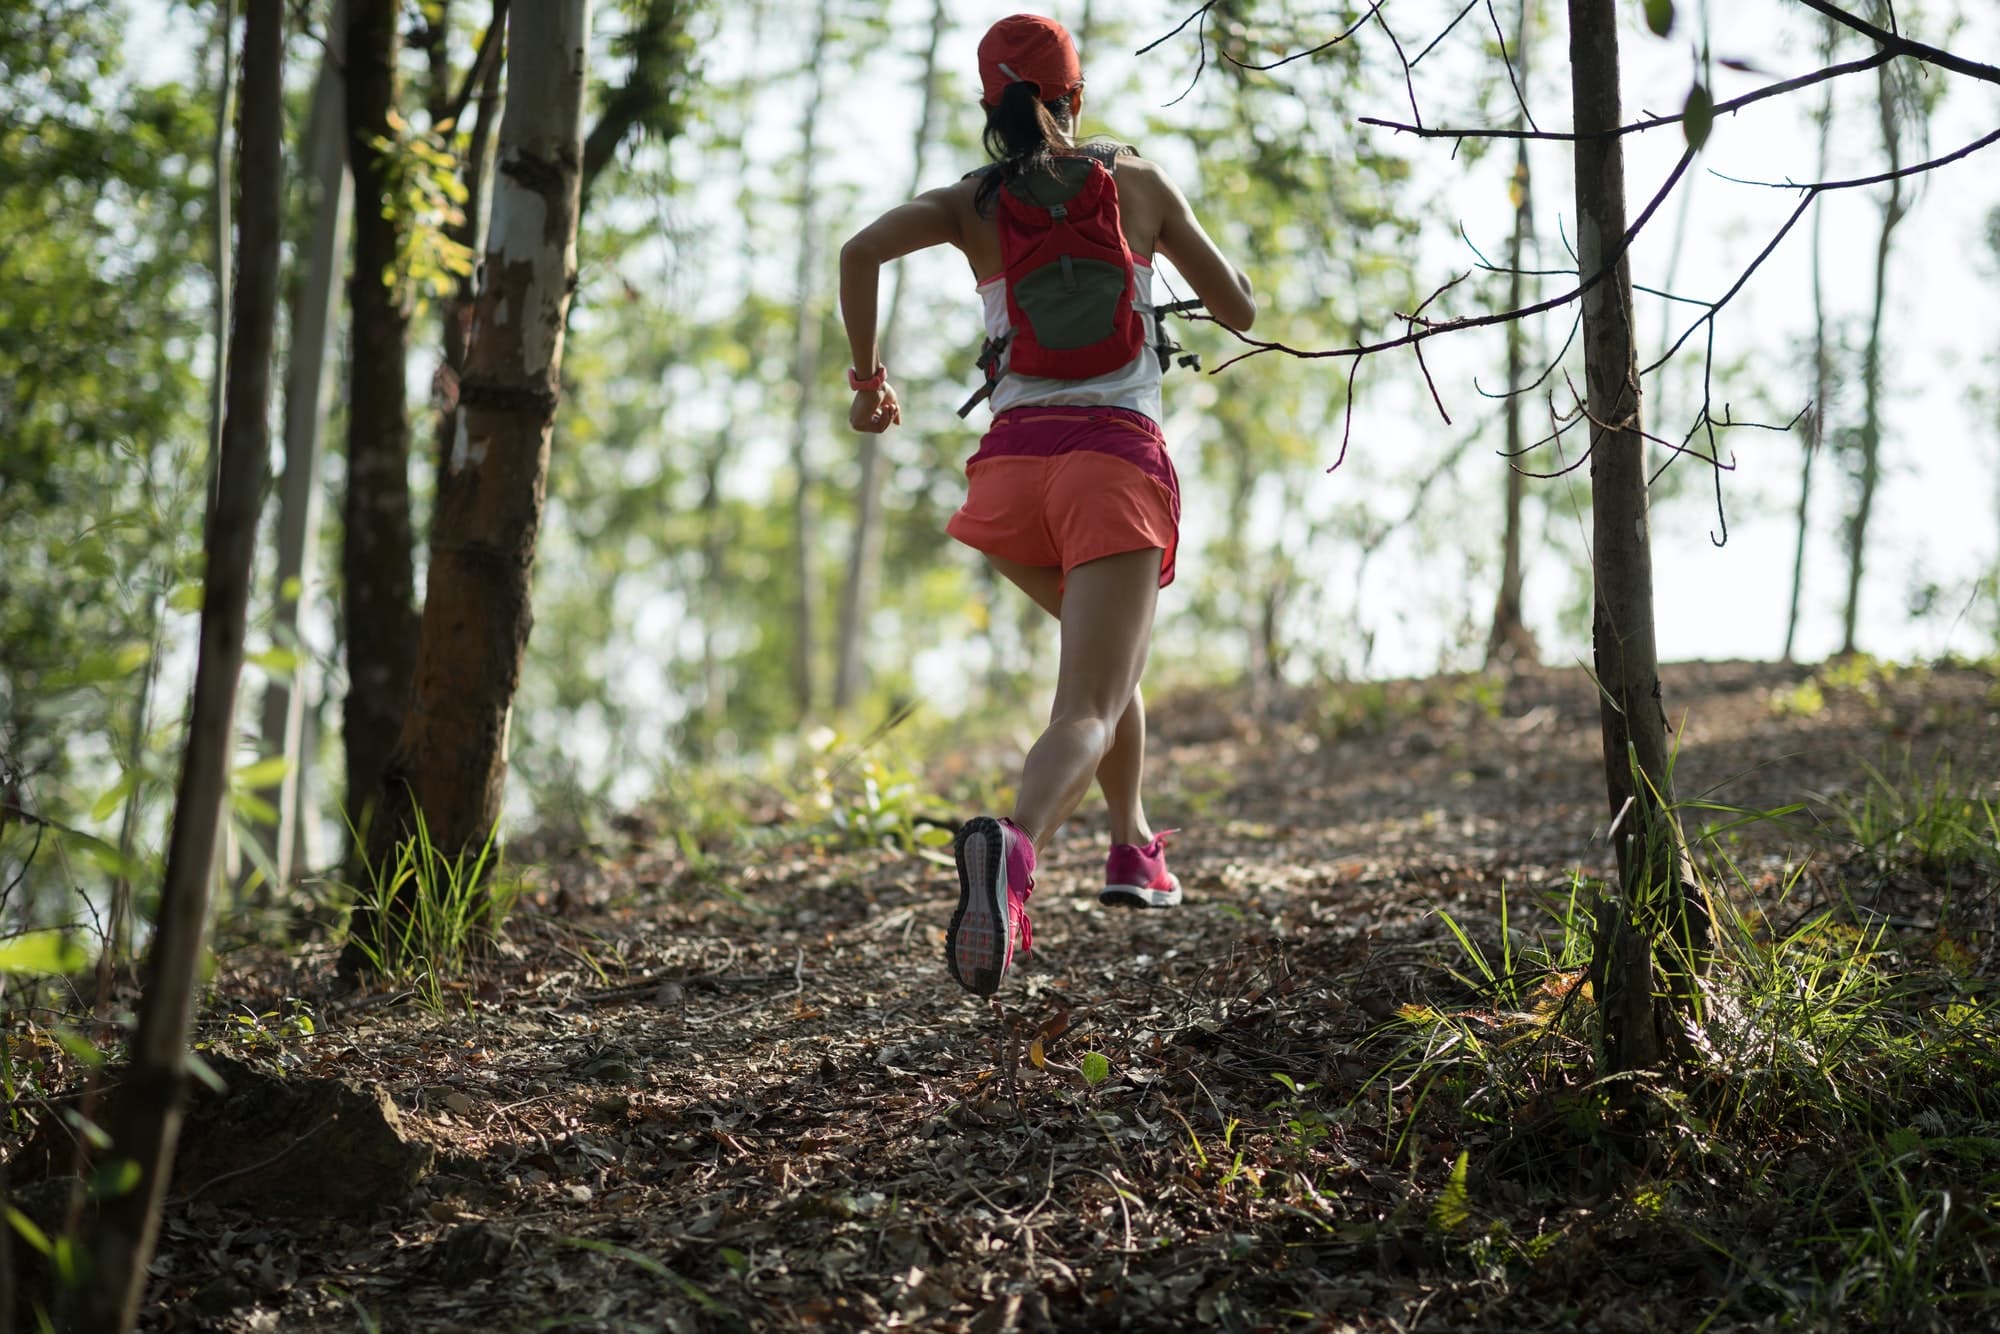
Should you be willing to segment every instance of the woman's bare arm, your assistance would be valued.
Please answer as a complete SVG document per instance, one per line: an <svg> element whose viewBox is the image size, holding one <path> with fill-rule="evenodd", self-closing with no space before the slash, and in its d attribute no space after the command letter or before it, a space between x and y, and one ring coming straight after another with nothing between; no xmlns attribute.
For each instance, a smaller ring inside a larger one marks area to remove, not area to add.
<svg viewBox="0 0 2000 1334"><path fill-rule="evenodd" d="M878 366L877 327L879 273L885 263L918 250L960 241L960 223L947 188L927 193L910 202L893 208L860 230L843 245L840 254L840 304L855 371L866 379ZM885 383L880 389L856 391L849 422L858 430L878 433L900 420L900 410L893 390Z"/></svg>
<svg viewBox="0 0 2000 1334"><path fill-rule="evenodd" d="M1218 321L1238 331L1250 329L1257 314L1257 302L1249 279L1223 254L1202 227L1183 193L1156 164L1139 160L1130 165L1141 167L1160 210L1160 226L1155 248L1170 259Z"/></svg>

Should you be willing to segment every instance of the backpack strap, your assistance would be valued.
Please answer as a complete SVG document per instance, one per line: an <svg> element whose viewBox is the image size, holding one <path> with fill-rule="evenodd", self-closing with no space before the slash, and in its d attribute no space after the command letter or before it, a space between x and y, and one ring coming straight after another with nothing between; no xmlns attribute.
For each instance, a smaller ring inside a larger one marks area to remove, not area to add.
<svg viewBox="0 0 2000 1334"><path fill-rule="evenodd" d="M1000 375L1000 359L1012 335L1004 335L997 339L989 337L985 340L976 364L984 376L983 382L959 409L957 415L963 420L977 405L989 398L996 388Z"/></svg>

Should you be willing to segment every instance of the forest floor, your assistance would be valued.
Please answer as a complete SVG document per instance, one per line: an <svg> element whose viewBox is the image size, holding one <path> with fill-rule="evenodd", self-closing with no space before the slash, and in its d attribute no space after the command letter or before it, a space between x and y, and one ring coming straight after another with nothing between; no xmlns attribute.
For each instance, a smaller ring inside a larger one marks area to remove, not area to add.
<svg viewBox="0 0 2000 1334"><path fill-rule="evenodd" d="M956 884L949 869L910 852L861 847L772 793L749 832L702 848L663 811L620 819L615 844L561 849L532 871L500 957L440 989L338 994L330 944L226 951L199 1029L205 1055L232 1080L267 1074L314 1093L294 1112L196 1108L154 1270L146 1328L237 1330L1171 1329L1477 1329L1998 1328L2000 1108L1912 1088L1853 1090L1875 1113L1831 1112L1775 1077L1780 1059L1711 1047L1690 1089L1656 1091L1650 1118L1586 1082L1588 991L1562 920L1608 869L1595 695L1576 669L1329 689L1279 700L1260 724L1214 693L1155 703L1152 806L1188 895L1172 912L1107 910L1094 897L1107 841L1094 802L1046 856L1033 904L1035 945L991 1002L961 992L941 959ZM1932 786L2000 796L2000 682L1978 669L1812 669L1736 663L1669 667L1681 799L1796 813L1722 834L1704 856L1753 938L1742 958L1821 929L1922 980L1896 1002L1916 1021L1990 992L2000 969L1993 860L1934 872L1892 855L1881 793ZM360 1104L388 1106L407 1150L348 1152ZM928 766L933 793L1004 754ZM1993 1059L1990 1029L1939 1060ZM1495 983L1464 953L1452 923L1482 947ZM1727 813L1689 809L1689 826L1728 824ZM1856 1179L1842 1162L1904 1167Z"/></svg>

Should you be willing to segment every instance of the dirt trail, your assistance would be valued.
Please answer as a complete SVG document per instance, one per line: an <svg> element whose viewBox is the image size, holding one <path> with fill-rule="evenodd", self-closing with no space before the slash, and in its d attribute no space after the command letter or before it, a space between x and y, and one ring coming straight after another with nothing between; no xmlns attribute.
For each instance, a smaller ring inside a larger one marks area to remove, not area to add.
<svg viewBox="0 0 2000 1334"><path fill-rule="evenodd" d="M1688 1328L1728 1290L1728 1265L1671 1228L1651 1232L1598 1197L1550 1201L1539 1176L1474 1178L1483 1210L1540 1213L1567 1240L1525 1271L1470 1262L1434 1225L1461 1143L1436 1141L1381 1073L1380 1026L1405 1003L1464 1001L1437 907L1494 941L1503 881L1517 926L1604 862L1594 698L1579 671L1363 688L1286 704L1284 717L1253 727L1218 699L1182 699L1156 710L1154 821L1184 829L1172 852L1189 897L1172 913L1115 912L1094 901L1106 840L1088 819L1051 850L1034 903L1035 948L993 1004L953 986L940 961L951 873L911 857L778 843L701 868L644 837L563 867L513 928L514 952L440 1018L417 1006L328 1000L325 951L278 966L243 955L224 973L203 1032L217 1050L292 1076L330 1076L382 1087L437 1158L417 1190L368 1221L278 1223L199 1195L171 1212L148 1326L237 1330L423 1329L1036 1328ZM1688 710L1679 791L1761 808L1804 799L1822 816L1876 764L1948 747L1961 775L2000 774L2000 697L1990 676L1948 671L1826 690L1819 710L1802 714L1804 670L1724 663L1670 669L1667 703ZM1834 839L1804 816L1733 845L1753 883ZM289 1013L287 995L312 1003L320 1024L311 1038L230 1015ZM1817 880L1808 872L1790 908L1806 911Z"/></svg>

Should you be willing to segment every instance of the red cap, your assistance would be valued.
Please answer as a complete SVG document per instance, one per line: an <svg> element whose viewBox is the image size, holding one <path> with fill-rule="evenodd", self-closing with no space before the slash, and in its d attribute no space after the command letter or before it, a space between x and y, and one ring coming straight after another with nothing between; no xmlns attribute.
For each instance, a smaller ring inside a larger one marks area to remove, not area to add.
<svg viewBox="0 0 2000 1334"><path fill-rule="evenodd" d="M1082 84L1081 66L1067 30L1054 19L1019 13L998 21L986 32L977 49L984 105L996 106L1011 83L1026 82L1037 86L1039 100L1052 101L1064 96Z"/></svg>

